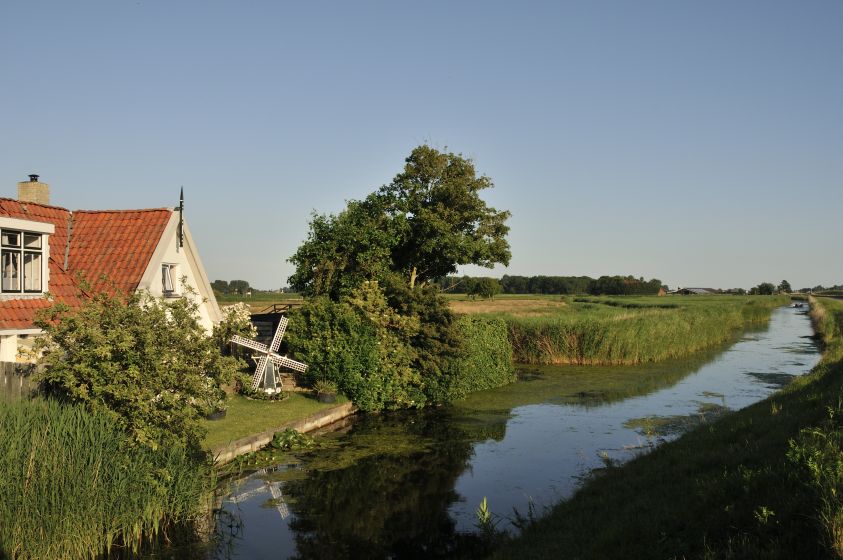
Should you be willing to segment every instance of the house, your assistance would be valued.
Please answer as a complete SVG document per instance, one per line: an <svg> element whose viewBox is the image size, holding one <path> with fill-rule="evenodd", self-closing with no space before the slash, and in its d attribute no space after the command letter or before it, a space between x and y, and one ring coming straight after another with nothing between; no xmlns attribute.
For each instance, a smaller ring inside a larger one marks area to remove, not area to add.
<svg viewBox="0 0 843 560"><path fill-rule="evenodd" d="M117 289L125 293L146 290L156 297L195 297L199 307L200 322L209 331L222 317L189 229L183 219L183 201L179 207L135 210L87 210L73 211L49 205L49 186L32 174L29 181L18 183L18 199L0 198L0 362L22 361L18 351L31 347L34 336L41 332L34 324L35 313L58 302L78 307L86 293Z"/></svg>

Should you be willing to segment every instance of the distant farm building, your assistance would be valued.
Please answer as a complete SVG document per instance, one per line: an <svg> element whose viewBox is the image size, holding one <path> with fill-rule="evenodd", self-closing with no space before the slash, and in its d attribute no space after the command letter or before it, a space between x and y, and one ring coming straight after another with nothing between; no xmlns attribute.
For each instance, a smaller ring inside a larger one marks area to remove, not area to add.
<svg viewBox="0 0 843 560"><path fill-rule="evenodd" d="M677 290L671 291L670 290L669 294L674 295L713 295L716 293L715 290L704 288L678 288Z"/></svg>

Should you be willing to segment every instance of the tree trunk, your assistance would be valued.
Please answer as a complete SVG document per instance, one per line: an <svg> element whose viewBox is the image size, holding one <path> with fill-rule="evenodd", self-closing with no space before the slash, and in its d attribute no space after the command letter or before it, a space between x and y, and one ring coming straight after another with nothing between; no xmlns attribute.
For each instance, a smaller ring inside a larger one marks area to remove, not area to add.
<svg viewBox="0 0 843 560"><path fill-rule="evenodd" d="M415 288L414 287L417 275L417 270L415 266L413 266L411 270L411 272L409 286L411 290Z"/></svg>

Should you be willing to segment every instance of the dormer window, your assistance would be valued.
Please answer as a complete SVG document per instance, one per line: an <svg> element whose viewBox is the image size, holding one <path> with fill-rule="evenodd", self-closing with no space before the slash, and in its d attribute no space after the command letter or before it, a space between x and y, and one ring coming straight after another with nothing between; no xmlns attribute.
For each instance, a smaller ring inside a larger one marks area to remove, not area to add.
<svg viewBox="0 0 843 560"><path fill-rule="evenodd" d="M44 268L46 261L44 257L44 249L46 242L42 233L32 232L2 228L0 232L0 276L2 280L0 284L3 293L41 293L44 289Z"/></svg>

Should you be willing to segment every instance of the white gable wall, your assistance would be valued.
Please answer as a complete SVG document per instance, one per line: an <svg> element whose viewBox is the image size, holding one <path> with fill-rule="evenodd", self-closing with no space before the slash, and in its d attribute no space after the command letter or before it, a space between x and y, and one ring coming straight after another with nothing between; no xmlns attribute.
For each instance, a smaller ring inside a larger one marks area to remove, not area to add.
<svg viewBox="0 0 843 560"><path fill-rule="evenodd" d="M186 296L194 299L199 306L200 323L210 333L214 325L220 321L221 314L194 242L186 223L184 225L184 246L179 248L177 238L179 218L178 212L173 212L138 287L139 290L146 290L155 297L165 297L162 280L162 264L175 265L174 285L176 297L185 296L185 289L182 284L182 280L195 294Z"/></svg>

